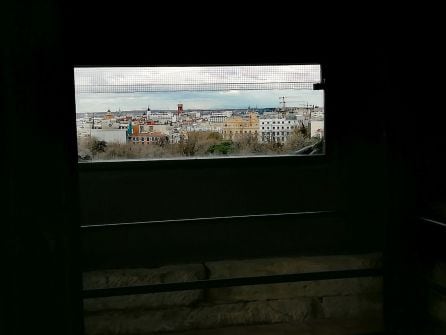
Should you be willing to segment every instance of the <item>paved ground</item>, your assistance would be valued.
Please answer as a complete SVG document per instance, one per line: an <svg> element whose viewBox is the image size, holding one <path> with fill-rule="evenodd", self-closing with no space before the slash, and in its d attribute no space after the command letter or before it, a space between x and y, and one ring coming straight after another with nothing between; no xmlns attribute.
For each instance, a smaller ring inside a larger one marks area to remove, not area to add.
<svg viewBox="0 0 446 335"><path fill-rule="evenodd" d="M382 322L379 320L346 320L340 321L323 320L319 321L313 321L306 323L293 323L266 325L248 326L231 327L215 329L198 330L182 332L169 333L169 335L255 335L370 335L379 334L382 330Z"/></svg>

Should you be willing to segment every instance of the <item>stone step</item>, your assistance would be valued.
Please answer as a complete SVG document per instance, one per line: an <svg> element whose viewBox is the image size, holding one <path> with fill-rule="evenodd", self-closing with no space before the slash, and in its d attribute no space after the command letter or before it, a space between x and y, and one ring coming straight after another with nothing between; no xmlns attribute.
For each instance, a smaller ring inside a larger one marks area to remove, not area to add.
<svg viewBox="0 0 446 335"><path fill-rule="evenodd" d="M262 325L229 327L212 329L193 330L182 332L177 332L169 333L169 335L377 335L383 333L383 327L382 320L378 319L354 319L350 320L314 320L310 322L305 322L285 323Z"/></svg>
<svg viewBox="0 0 446 335"><path fill-rule="evenodd" d="M149 333L156 333L182 331L197 329L207 329L250 325L307 322L324 318L328 320L351 319L378 319L382 314L382 302L378 295L374 300L370 297L348 296L330 297L328 301L324 302L325 299L308 298L281 300L272 300L248 302L232 304L210 304L151 310L112 310L85 314L86 335L145 335Z"/></svg>

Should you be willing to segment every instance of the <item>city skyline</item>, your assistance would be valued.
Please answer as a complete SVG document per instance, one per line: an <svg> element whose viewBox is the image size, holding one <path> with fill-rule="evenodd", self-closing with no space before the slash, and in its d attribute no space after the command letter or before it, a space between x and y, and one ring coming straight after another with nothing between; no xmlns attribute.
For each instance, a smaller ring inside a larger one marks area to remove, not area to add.
<svg viewBox="0 0 446 335"><path fill-rule="evenodd" d="M300 90L226 90L224 91L198 91L152 92L120 93L76 93L75 97L76 103L76 113L88 113L103 112L110 110L114 112L120 110L145 110L149 107L154 110L176 110L177 104L182 103L185 110L190 109L223 109L258 108L275 108L281 106L281 102L280 97L285 97L286 106L301 106L306 104L324 107L324 96L323 91Z"/></svg>

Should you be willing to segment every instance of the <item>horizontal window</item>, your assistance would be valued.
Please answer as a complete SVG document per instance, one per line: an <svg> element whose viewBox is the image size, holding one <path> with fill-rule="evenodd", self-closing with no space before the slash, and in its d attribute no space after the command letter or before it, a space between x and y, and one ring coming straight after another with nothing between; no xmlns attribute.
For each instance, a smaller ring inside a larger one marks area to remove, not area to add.
<svg viewBox="0 0 446 335"><path fill-rule="evenodd" d="M267 65L261 66L215 66L169 67L78 67L74 69L78 147L79 161L89 161L135 159L178 159L182 158L274 155L323 154L324 143L324 90L314 90L314 85L322 83L320 65ZM285 124L294 125L278 142L273 138L260 136L264 124Z"/></svg>

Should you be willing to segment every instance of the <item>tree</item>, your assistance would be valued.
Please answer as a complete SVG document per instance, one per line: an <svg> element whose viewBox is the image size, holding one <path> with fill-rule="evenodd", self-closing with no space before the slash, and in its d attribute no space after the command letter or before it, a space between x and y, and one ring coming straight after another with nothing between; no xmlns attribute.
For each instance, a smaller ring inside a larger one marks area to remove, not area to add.
<svg viewBox="0 0 446 335"><path fill-rule="evenodd" d="M214 154L214 153L219 154L223 154L225 155L233 151L233 143L230 141L225 141L218 144L214 144L212 145L208 148L208 152Z"/></svg>
<svg viewBox="0 0 446 335"><path fill-rule="evenodd" d="M310 138L307 131L306 127L302 125L301 127L294 129L294 130L291 134L289 139L286 145L287 146L286 150L289 151L295 151L314 144L318 142L320 140L317 138Z"/></svg>
<svg viewBox="0 0 446 335"><path fill-rule="evenodd" d="M93 138L91 148L92 153L95 154L106 151L107 143L106 141L95 139L97 138Z"/></svg>
<svg viewBox="0 0 446 335"><path fill-rule="evenodd" d="M298 132L303 135L304 138L308 138L309 136L307 127L302 123L301 122L299 129L298 127Z"/></svg>

